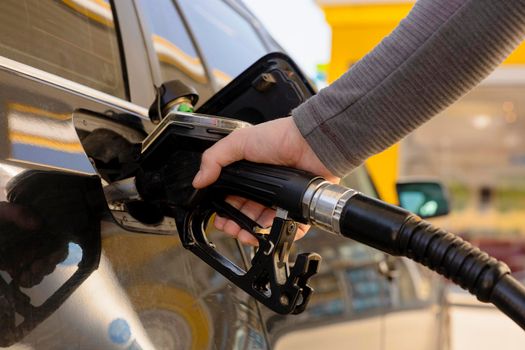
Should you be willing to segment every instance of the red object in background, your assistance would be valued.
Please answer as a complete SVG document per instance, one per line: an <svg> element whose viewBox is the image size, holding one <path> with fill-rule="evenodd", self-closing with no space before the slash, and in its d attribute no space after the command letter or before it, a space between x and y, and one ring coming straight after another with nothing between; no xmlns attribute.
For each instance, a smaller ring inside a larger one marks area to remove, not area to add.
<svg viewBox="0 0 525 350"><path fill-rule="evenodd" d="M490 255L506 263L511 268L512 272L516 272L525 270L525 240L521 239L503 238L476 238L469 241L473 244Z"/></svg>

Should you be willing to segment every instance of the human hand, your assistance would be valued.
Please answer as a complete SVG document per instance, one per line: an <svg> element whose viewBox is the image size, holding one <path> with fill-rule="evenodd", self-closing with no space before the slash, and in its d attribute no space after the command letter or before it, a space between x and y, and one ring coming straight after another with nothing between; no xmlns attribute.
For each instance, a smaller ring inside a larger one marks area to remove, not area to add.
<svg viewBox="0 0 525 350"><path fill-rule="evenodd" d="M324 166L303 137L290 116L246 128L238 129L219 141L203 153L200 170L193 181L193 186L198 189L203 188L210 185L218 179L222 168L232 163L243 159L254 162L287 166L308 171L324 177L329 181L338 182L337 178ZM260 204L240 197L230 196L226 201L265 228L271 224L275 215L275 211ZM220 230L237 238L244 243L256 245L257 241L250 233L242 229L233 221L217 216L215 220L215 227ZM296 237L301 238L306 233L308 226L300 224Z"/></svg>

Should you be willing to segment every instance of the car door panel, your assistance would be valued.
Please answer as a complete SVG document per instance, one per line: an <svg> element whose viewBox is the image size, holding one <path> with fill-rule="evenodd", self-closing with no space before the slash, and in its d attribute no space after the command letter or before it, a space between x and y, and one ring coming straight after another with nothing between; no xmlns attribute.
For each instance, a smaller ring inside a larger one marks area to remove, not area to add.
<svg viewBox="0 0 525 350"><path fill-rule="evenodd" d="M4 345L23 344L40 348L122 348L179 348L183 349L224 348L266 348L264 335L255 301L226 282L221 276L183 248L175 231L170 235L154 235L126 230L113 219L104 201L104 208L95 226L102 243L99 259L90 266L81 282L65 291L56 310L35 309L25 315L33 320L22 333L3 325ZM23 202L10 202L12 184L18 182L18 189L27 187L20 179L29 172L33 178L51 178L47 184L34 185L31 190L49 197L50 210L45 216L52 219L48 229L54 232L62 232L56 228L73 217L91 227L93 220L75 212L74 216L66 209L81 206L75 201L67 205L73 198L85 198L81 203L89 208L101 199L102 185L96 171L86 153L82 141L93 130L108 129L133 142L151 128L144 109L35 69L26 69L25 65L10 62L0 69L0 107L5 126L1 135L6 145L0 164L2 192L8 193L1 208L4 212L20 205L35 207L38 216L46 206L44 200L37 205L30 198ZM53 272L23 294L51 294L64 282L60 275L67 259L57 263L30 262ZM218 239L217 244L238 257L238 263L242 264L238 246L232 239ZM78 241L85 229L75 227L75 232L66 231L76 239L70 242L60 240L61 251ZM4 305L4 311L19 318L16 303ZM60 178L66 175L75 178L75 185L68 187ZM93 186L93 179L98 186L85 191L77 183L90 182ZM4 224L11 228L4 230L4 237L13 230L11 222L1 215ZM2 275L9 283L13 280L6 267ZM50 313L43 320L35 315ZM9 290L3 292L5 297L14 294ZM24 237L32 238L31 232L24 232ZM25 251L19 247L18 254ZM67 256L75 254L73 249Z"/></svg>
<svg viewBox="0 0 525 350"><path fill-rule="evenodd" d="M27 211L20 220L43 216L40 220L45 222L47 230L41 234L49 234L50 242L61 242L56 247L51 243L42 259L54 254L56 249L80 240L84 234L100 236L100 231L91 228L93 219L73 210L81 207L91 200L100 203L101 197L87 193L101 188L100 182L95 176L96 172L85 153L74 126L73 117L76 110L85 110L108 118L125 113L136 127L143 128L141 116L110 103L104 103L63 86L54 85L61 79L49 83L37 75L48 77L47 73L36 71L14 61L0 68L0 103L3 120L7 121L2 137L6 145L2 159L2 191L6 193L8 201L3 202L2 211L9 213L10 208L24 205ZM79 283L64 292L73 298L60 297L64 303L57 313L47 309L59 305L42 304L26 316L34 319L21 334L12 334L11 342L28 333L23 342L38 344L43 348L67 347L96 332L97 317L104 315L91 312L85 321L78 314L85 312L84 301L91 307L97 305L96 301L89 299L89 293L101 280L111 280L116 296L125 296L123 289L119 288L106 258L92 262L84 284ZM31 265L53 270L49 277L32 286L26 294L40 295L58 289L64 281L60 276L67 267L35 261ZM9 233L22 230L29 245L35 232L20 229L20 222L14 227L8 216L2 216L4 245L13 245L22 256L25 251L16 244L18 239ZM124 303L121 312L130 315L129 322L136 325L138 337L143 338L147 348L148 341L130 305ZM13 192L35 191L34 198L22 200L20 195L14 197ZM86 254L96 255L101 253L81 245L80 249ZM93 328L82 337L82 332L71 332L71 329L88 329L87 324ZM61 227L71 225L70 218L76 218L78 225L70 229ZM111 346L103 337L96 344L101 347ZM41 319L38 314L49 314L48 318ZM5 328L2 335L7 336L9 331ZM21 306L14 303L14 312ZM88 187L83 186L85 182L90 183Z"/></svg>
<svg viewBox="0 0 525 350"><path fill-rule="evenodd" d="M73 124L74 101L68 102L67 94L63 94L58 91L42 91L41 83L28 79L21 80L14 72L0 71L2 95L0 101L6 123L3 138L7 143L7 153L5 158L13 162L28 163L43 167L60 168L70 171L88 174L96 174L83 150Z"/></svg>

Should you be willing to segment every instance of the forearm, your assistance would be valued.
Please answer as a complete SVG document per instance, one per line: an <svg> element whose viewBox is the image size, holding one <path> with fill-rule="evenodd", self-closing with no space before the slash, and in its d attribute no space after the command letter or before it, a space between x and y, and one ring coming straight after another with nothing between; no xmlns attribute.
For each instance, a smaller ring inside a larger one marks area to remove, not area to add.
<svg viewBox="0 0 525 350"><path fill-rule="evenodd" d="M314 151L331 172L339 176L343 175L372 155L381 151L398 141L414 129L444 109L472 88L491 72L521 41L525 35L525 0L419 0L405 20L370 53L357 63L339 79L297 108L292 113L295 123Z"/></svg>

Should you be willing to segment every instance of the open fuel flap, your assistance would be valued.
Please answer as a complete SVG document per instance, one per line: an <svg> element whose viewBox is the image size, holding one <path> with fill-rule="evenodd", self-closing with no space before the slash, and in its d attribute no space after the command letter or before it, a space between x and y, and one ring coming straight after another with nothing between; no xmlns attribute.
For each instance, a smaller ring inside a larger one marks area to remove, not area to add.
<svg viewBox="0 0 525 350"><path fill-rule="evenodd" d="M252 124L256 124L281 117L288 116L292 110L314 94L315 90L297 66L287 55L280 53L271 53L261 58L225 87L213 96L195 112L226 117L242 120Z"/></svg>

